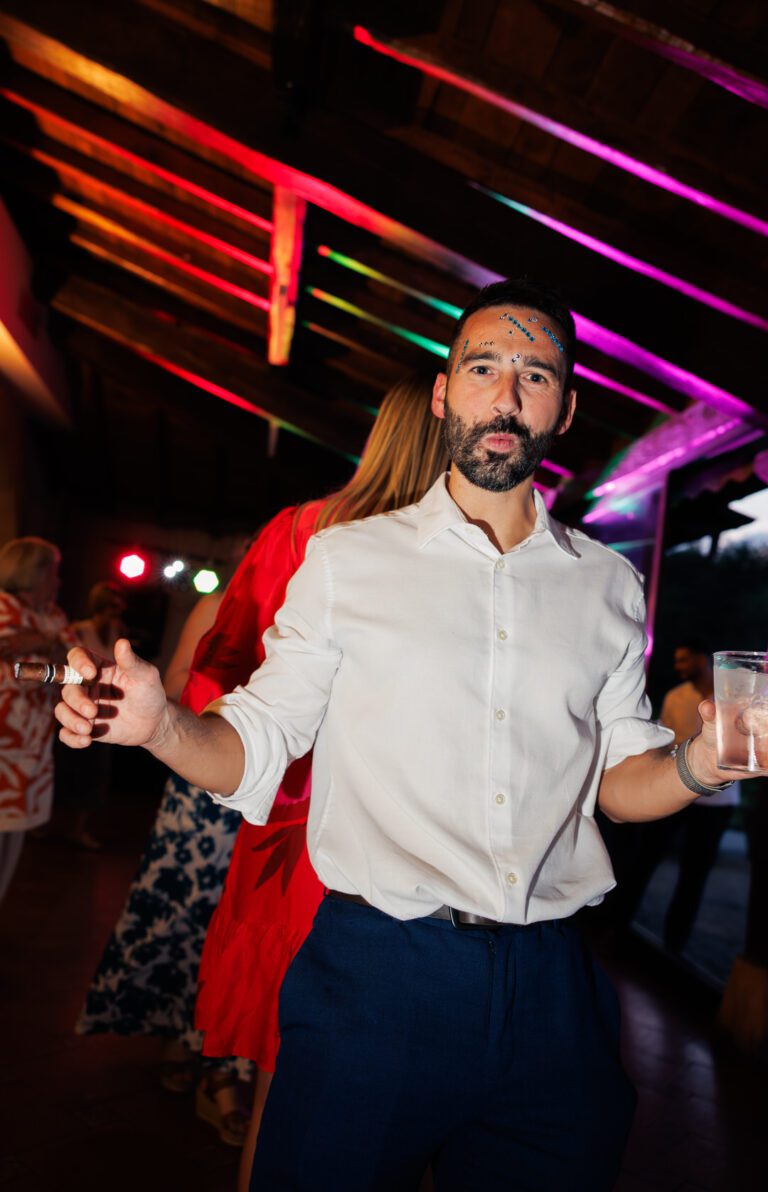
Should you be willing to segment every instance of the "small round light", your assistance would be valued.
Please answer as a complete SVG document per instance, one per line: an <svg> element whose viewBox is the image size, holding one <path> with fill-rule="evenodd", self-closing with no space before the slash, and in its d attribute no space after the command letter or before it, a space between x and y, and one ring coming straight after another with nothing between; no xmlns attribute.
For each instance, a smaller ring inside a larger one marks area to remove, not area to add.
<svg viewBox="0 0 768 1192"><path fill-rule="evenodd" d="M140 577L145 573L147 565L146 560L141 556L135 553L131 553L122 557L119 564L119 571L125 577L129 579L136 579Z"/></svg>
<svg viewBox="0 0 768 1192"><path fill-rule="evenodd" d="M185 562L177 558L170 566L174 574L177 574L185 570L186 565Z"/></svg>
<svg viewBox="0 0 768 1192"><path fill-rule="evenodd" d="M207 569L200 569L193 578L193 584L196 590L202 594L208 594L214 592L219 585L219 577L214 571Z"/></svg>

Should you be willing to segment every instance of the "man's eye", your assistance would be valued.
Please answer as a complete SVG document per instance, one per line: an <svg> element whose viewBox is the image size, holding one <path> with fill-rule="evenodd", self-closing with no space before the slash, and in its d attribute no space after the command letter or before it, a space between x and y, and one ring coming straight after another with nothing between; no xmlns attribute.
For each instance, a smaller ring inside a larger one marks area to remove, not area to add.
<svg viewBox="0 0 768 1192"><path fill-rule="evenodd" d="M544 375L539 373L533 373L528 375L527 379L532 381L538 384L544 382L546 382L548 378Z"/></svg>
<svg viewBox="0 0 768 1192"><path fill-rule="evenodd" d="M472 367L470 371L479 375L487 375L490 371L489 366L481 365L476 365Z"/></svg>

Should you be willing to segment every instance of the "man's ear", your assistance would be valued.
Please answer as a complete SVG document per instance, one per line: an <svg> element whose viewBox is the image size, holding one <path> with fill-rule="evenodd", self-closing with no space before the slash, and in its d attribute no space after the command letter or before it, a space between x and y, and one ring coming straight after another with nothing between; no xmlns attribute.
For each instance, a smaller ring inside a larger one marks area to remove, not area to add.
<svg viewBox="0 0 768 1192"><path fill-rule="evenodd" d="M564 400L563 407L563 413L557 430L557 434L565 433L570 427L576 409L577 393L576 389L571 389Z"/></svg>
<svg viewBox="0 0 768 1192"><path fill-rule="evenodd" d="M437 418L442 419L445 417L445 403L447 383L447 373L439 373L436 378L434 383L431 407L433 413Z"/></svg>

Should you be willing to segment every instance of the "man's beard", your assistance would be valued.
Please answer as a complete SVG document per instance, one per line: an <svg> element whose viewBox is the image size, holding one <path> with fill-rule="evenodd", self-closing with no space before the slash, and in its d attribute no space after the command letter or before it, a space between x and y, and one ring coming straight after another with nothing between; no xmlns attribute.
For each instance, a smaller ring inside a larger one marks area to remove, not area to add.
<svg viewBox="0 0 768 1192"><path fill-rule="evenodd" d="M557 435L559 421L549 430L535 434L514 416L500 416L490 422L468 425L451 408L446 397L445 405L444 438L451 461L468 481L478 487L493 492L509 491L532 475ZM495 452L488 449L475 450L482 437L493 434L514 434L517 438L517 448L504 453Z"/></svg>

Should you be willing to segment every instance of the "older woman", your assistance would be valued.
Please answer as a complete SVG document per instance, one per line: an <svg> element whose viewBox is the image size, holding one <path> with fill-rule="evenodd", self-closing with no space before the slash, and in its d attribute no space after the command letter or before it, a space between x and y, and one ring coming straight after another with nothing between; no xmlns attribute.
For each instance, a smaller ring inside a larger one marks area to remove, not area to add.
<svg viewBox="0 0 768 1192"><path fill-rule="evenodd" d="M56 546L40 538L27 537L8 541L0 550L0 901L6 892L19 859L25 831L42 826L50 818L53 790L52 744L54 732L53 707L57 693L49 687L20 685L13 676L13 662L20 658L44 661L63 661L67 647L78 642L67 626L65 615L54 603L59 583L60 552Z"/></svg>

